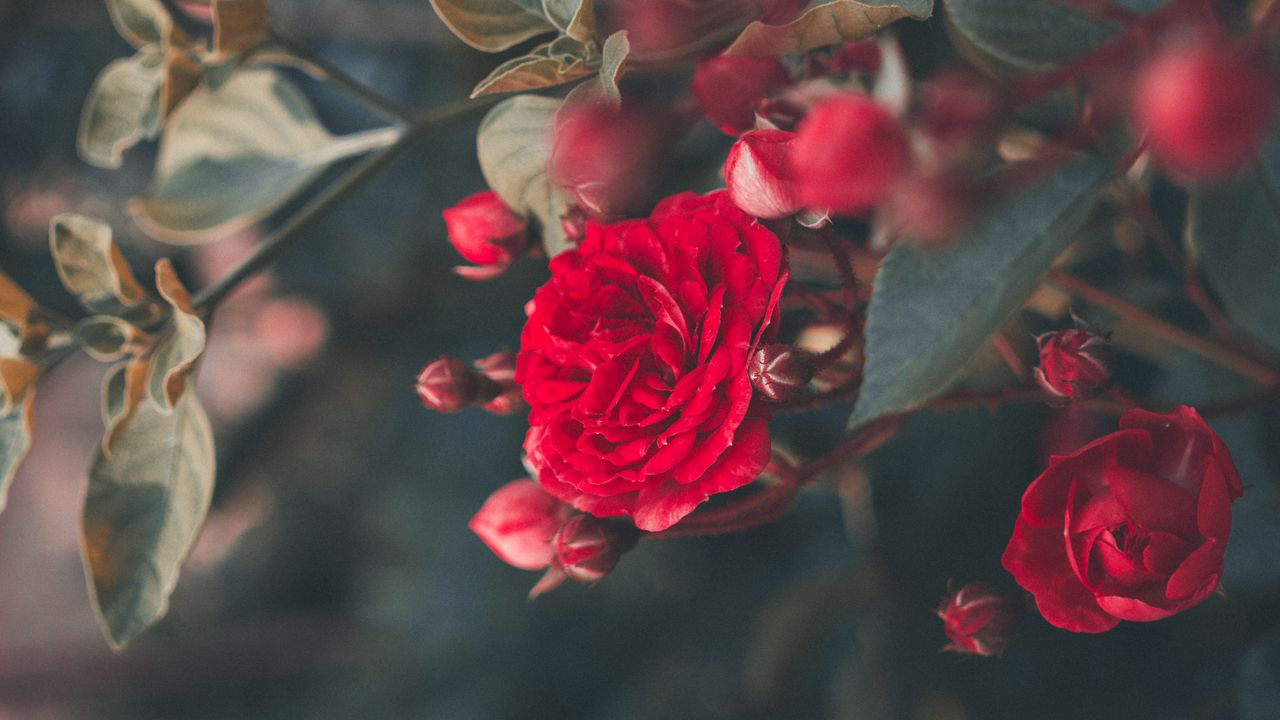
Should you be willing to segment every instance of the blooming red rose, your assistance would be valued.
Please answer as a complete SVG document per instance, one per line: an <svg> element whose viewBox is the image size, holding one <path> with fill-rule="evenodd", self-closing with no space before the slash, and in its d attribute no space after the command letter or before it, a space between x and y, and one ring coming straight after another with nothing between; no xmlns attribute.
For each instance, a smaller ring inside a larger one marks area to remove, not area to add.
<svg viewBox="0 0 1280 720"><path fill-rule="evenodd" d="M548 567L557 558L553 539L560 528L572 514L572 510L562 502L546 493L534 480L526 478L512 481L496 491L489 497L469 523L469 527L499 558L520 569L534 570Z"/></svg>
<svg viewBox="0 0 1280 720"><path fill-rule="evenodd" d="M1023 615L1023 604L1002 594L989 584L975 581L966 585L945 600L936 611L937 616L943 620L945 632L951 641L943 650L966 654L974 654L984 656L999 656L1005 651L1012 640Z"/></svg>
<svg viewBox="0 0 1280 720"><path fill-rule="evenodd" d="M787 274L781 242L771 231L735 207L724 192L707 195L681 194L663 200L648 218L611 223L589 222L581 245L551 260L551 278L528 305L516 375L532 412L524 449L544 489L580 509L598 516L630 515L641 530L656 531L670 527L713 494L734 490L756 479L771 456L767 408L754 397L746 366L753 350L776 337L779 299Z"/></svg>
<svg viewBox="0 0 1280 720"><path fill-rule="evenodd" d="M1105 348L1105 338L1086 329L1078 328L1042 334L1036 338L1040 357L1040 365L1035 370L1035 378L1040 386L1055 397L1063 401L1089 399L1101 393L1111 381L1110 369L1102 356Z"/></svg>
<svg viewBox="0 0 1280 720"><path fill-rule="evenodd" d="M484 191L469 196L443 212L450 241L461 255L479 267L463 266L455 267L455 272L469 279L480 280L492 278L505 270L525 247L527 242L527 221L513 211L493 191Z"/></svg>
<svg viewBox="0 0 1280 720"><path fill-rule="evenodd" d="M728 135L740 135L756 127L755 110L764 99L787 86L790 80L786 67L775 57L748 57L717 55L698 62L691 88L710 121Z"/></svg>
<svg viewBox="0 0 1280 720"><path fill-rule="evenodd" d="M1027 489L1012 538L1002 558L1003 565L1034 597L1042 615L1055 626L1078 632L1103 632L1124 620L1149 621L1168 617L1198 604L1218 587L1232 518L1231 503L1243 494L1241 481L1225 445L1192 408L1184 406L1166 415L1134 409L1121 416L1119 431L1095 440L1071 455L1051 458L1049 466Z"/></svg>
<svg viewBox="0 0 1280 720"><path fill-rule="evenodd" d="M774 219L796 214L802 207L797 199L797 190L794 175L791 170L789 154L796 135L784 130L757 130L745 133L734 145L726 159L724 170L727 191L734 204L749 214L764 219Z"/></svg>
<svg viewBox="0 0 1280 720"><path fill-rule="evenodd" d="M799 178L801 199L806 205L844 215L864 210L886 198L909 168L908 136L890 112L870 97L848 93L825 101L814 108L799 125L792 153L794 171Z"/></svg>

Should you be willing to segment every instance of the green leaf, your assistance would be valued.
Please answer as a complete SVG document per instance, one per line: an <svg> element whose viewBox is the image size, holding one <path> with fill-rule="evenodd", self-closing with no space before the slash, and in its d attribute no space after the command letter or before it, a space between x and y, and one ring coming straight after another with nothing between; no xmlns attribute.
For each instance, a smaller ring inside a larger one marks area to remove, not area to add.
<svg viewBox="0 0 1280 720"><path fill-rule="evenodd" d="M969 235L948 247L932 251L916 250L900 244L890 252L877 275L867 317L865 378L849 425L858 426L878 417L913 409L942 393L1026 299L1093 210L1110 171L1106 163L1091 156L1072 159L1032 187L1003 199Z"/></svg>
<svg viewBox="0 0 1280 720"><path fill-rule="evenodd" d="M560 31L569 37L584 43L594 41L596 34L596 21L594 11L594 0L542 0L543 14Z"/></svg>
<svg viewBox="0 0 1280 720"><path fill-rule="evenodd" d="M167 414L150 403L141 402L131 423L120 436L110 457L99 450L89 472L89 484L82 515L81 533L83 561L100 622L113 649L121 649L165 614L180 568L194 544L209 508L214 483L215 455L210 424L194 393L184 393L172 412Z"/></svg>
<svg viewBox="0 0 1280 720"><path fill-rule="evenodd" d="M156 280L158 291L172 308L171 317L158 334L158 340L149 358L150 366L146 390L154 402L165 411L170 410L185 390L187 378L204 349L206 341L206 328L192 304L190 294L181 283L168 259L162 259L156 263Z"/></svg>
<svg viewBox="0 0 1280 720"><path fill-rule="evenodd" d="M140 49L148 45L169 43L174 30L172 18L169 12L160 0L106 0L107 8L112 21L120 35L134 47Z"/></svg>
<svg viewBox="0 0 1280 720"><path fill-rule="evenodd" d="M104 377L102 393L102 413L105 430L101 444L102 452L107 457L112 455L117 442L129 425L139 408L147 399L147 380L151 367L149 359L135 358L115 366Z"/></svg>
<svg viewBox="0 0 1280 720"><path fill-rule="evenodd" d="M6 412L0 416L0 512L5 508L9 489L20 465L30 448L33 429L33 404L35 392L29 388L18 401Z"/></svg>
<svg viewBox="0 0 1280 720"><path fill-rule="evenodd" d="M542 225L544 247L549 255L554 256L571 246L564 232L560 219L567 209L567 201L563 191L549 179L547 168L550 157L555 118L560 102L554 99L520 94L494 106L482 121L477 136L477 151L482 172L489 186L516 212L524 214L532 213Z"/></svg>
<svg viewBox="0 0 1280 720"><path fill-rule="evenodd" d="M611 34L606 40L602 49L602 64L599 71L599 83L602 94L613 107L621 107L621 98L619 83L626 61L631 51L628 31L622 30Z"/></svg>
<svg viewBox="0 0 1280 720"><path fill-rule="evenodd" d="M50 247L58 274L63 284L89 313L138 318L143 323L158 319L159 311L135 277L113 239L111 227L98 220L73 214L55 216L50 225Z"/></svg>
<svg viewBox="0 0 1280 720"><path fill-rule="evenodd" d="M464 42L480 50L494 52L505 50L529 38L558 29L544 14L541 0L430 0L437 14L449 29Z"/></svg>
<svg viewBox="0 0 1280 720"><path fill-rule="evenodd" d="M1260 157L1260 164L1223 183L1196 188L1192 196L1190 237L1209 282L1220 298L1227 316L1255 340L1280 352L1280 302L1276 302L1280 266L1280 141L1273 141Z"/></svg>
<svg viewBox="0 0 1280 720"><path fill-rule="evenodd" d="M1101 22L1059 0L944 0L945 14L948 28L953 36L958 35L956 45L1020 70L1041 70L1080 57L1118 35L1121 29L1118 24ZM1120 4L1135 12L1150 12L1165 4L1166 0L1118 0Z"/></svg>
<svg viewBox="0 0 1280 720"><path fill-rule="evenodd" d="M113 61L99 74L87 97L82 113L77 140L77 148L82 159L95 167L118 168L122 164L123 152L145 138L155 138L162 126L163 116L161 104L166 77L164 53L149 47L131 57Z"/></svg>
<svg viewBox="0 0 1280 720"><path fill-rule="evenodd" d="M758 21L751 22L724 52L728 55L757 56L772 56L782 54L801 54L820 47L870 37L889 24L905 18L926 19L933 13L933 0L867 0L860 2L853 0L831 0L808 9L792 21L779 25L773 25Z"/></svg>
<svg viewBox="0 0 1280 720"><path fill-rule="evenodd" d="M500 65L472 90L471 99L490 94L531 90L554 86L575 80L593 71L586 63L591 56L591 48L569 37L562 37L553 42L543 44L531 50L529 54L512 59Z"/></svg>
<svg viewBox="0 0 1280 720"><path fill-rule="evenodd" d="M173 112L160 146L154 178L146 195L131 201L129 209L142 228L159 239L175 243L200 243L230 234L251 225L297 194L331 162L389 145L402 134L398 128L382 129L336 138L321 126L309 103L295 85L270 69L252 68L239 70L216 89L203 85Z"/></svg>

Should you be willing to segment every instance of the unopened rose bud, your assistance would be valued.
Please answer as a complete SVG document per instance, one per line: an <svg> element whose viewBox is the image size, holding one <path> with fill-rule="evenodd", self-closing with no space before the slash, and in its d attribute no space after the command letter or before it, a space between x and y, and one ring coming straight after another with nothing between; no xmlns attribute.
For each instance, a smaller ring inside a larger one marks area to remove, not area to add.
<svg viewBox="0 0 1280 720"><path fill-rule="evenodd" d="M502 351L475 361L474 364L478 372L486 381L487 389L492 397L483 401L482 406L484 410L494 414L505 415L517 412L524 407L521 388L515 383L516 353L509 351Z"/></svg>
<svg viewBox="0 0 1280 720"><path fill-rule="evenodd" d="M425 407L443 413L454 413L475 401L479 390L478 383L473 371L461 359L443 356L429 364L418 374L416 385L416 389Z"/></svg>
<svg viewBox="0 0 1280 720"><path fill-rule="evenodd" d="M815 107L799 125L793 153L793 167L799 182L801 200L808 206L828 210L837 215L851 215L875 205L887 197L895 184L908 171L909 159L907 137L897 120L881 105L867 96L847 94L826 101Z"/></svg>
<svg viewBox="0 0 1280 720"><path fill-rule="evenodd" d="M948 651L985 656L999 656L1006 650L1013 638L1023 614L1022 604L1000 593L988 583L976 582L965 586L945 600L935 612L943 620L945 632L951 642L941 649Z"/></svg>
<svg viewBox="0 0 1280 720"><path fill-rule="evenodd" d="M729 197L744 212L762 219L774 219L790 216L802 209L797 197L797 188L791 170L789 156L796 134L781 130L756 130L744 134L732 148L725 163L724 173Z"/></svg>
<svg viewBox="0 0 1280 720"><path fill-rule="evenodd" d="M1143 68L1138 78L1134 98L1134 120L1139 129L1146 133L1153 154L1173 173L1192 179L1214 179L1227 176L1241 168L1259 149L1269 128L1276 102L1275 81L1263 63L1263 58L1212 42L1205 42L1194 46L1173 46L1160 53Z"/></svg>
<svg viewBox="0 0 1280 720"><path fill-rule="evenodd" d="M756 110L762 101L787 86L791 82L785 66L775 57L749 57L718 55L702 60L697 66L692 84L693 91L709 120L728 135L740 135L756 127Z"/></svg>
<svg viewBox="0 0 1280 720"><path fill-rule="evenodd" d="M783 402L794 397L804 389L812 378L814 372L808 353L795 347L782 344L764 345L752 355L748 362L748 375L755 390L764 399L771 402Z"/></svg>
<svg viewBox="0 0 1280 720"><path fill-rule="evenodd" d="M500 559L517 568L528 570L536 570L549 567L557 557L553 538L572 512L569 506L545 492L536 480L526 478L510 482L489 496L468 526Z"/></svg>
<svg viewBox="0 0 1280 720"><path fill-rule="evenodd" d="M1062 402L1090 399L1103 392L1110 383L1111 373L1105 358L1106 350L1105 338L1088 329L1078 328L1041 334L1037 339L1041 364L1034 372L1036 380L1043 389Z"/></svg>
<svg viewBox="0 0 1280 720"><path fill-rule="evenodd" d="M571 517L557 532L554 541L557 565L568 578L585 583L595 583L613 571L622 555L634 546L638 537L635 529L608 520L581 514Z"/></svg>
<svg viewBox="0 0 1280 720"><path fill-rule="evenodd" d="M659 107L636 104L614 109L602 103L583 102L563 107L557 119L549 168L553 180L571 193L583 210L596 217L618 217L637 211L648 204L673 142L669 132L673 126L671 117Z"/></svg>
<svg viewBox="0 0 1280 720"><path fill-rule="evenodd" d="M490 279L504 271L527 245L527 221L512 211L493 191L484 191L467 197L442 213L446 224L450 241L462 256L477 266L457 266L454 271L470 280Z"/></svg>

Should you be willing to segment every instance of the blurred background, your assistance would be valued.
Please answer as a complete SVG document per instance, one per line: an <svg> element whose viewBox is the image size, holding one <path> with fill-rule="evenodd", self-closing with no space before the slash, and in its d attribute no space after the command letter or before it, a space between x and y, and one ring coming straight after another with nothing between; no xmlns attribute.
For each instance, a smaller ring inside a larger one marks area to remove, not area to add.
<svg viewBox="0 0 1280 720"><path fill-rule="evenodd" d="M459 259L445 239L440 211L484 186L474 154L474 123L417 143L357 195L329 213L259 278L218 309L197 385L215 422L220 470L213 512L162 621L121 655L112 655L94 623L76 543L87 464L102 431L97 399L104 366L80 355L45 378L38 396L35 443L0 519L0 720L285 718L595 718L846 718L852 720L1272 719L1280 711L1280 405L1214 420L1245 477L1221 597L1168 621L1123 626L1102 636L1072 635L1032 618L1002 660L939 654L946 639L933 612L951 580L1015 587L998 563L1025 487L1042 469L1046 451L1112 430L1115 420L1038 407L918 415L896 441L805 497L780 524L736 536L641 543L599 587L567 586L532 603L525 596L537 576L505 566L466 528L467 521L492 490L519 476L523 417L494 417L473 409L447 417L422 410L411 386L421 365L445 352L469 359L518 345L524 303L546 276L545 266L526 259L497 281L471 284L449 272ZM2 0L0 4L0 265L47 306L74 314L49 260L46 232L53 215L72 211L107 219L144 283L154 258L171 254L191 286L202 287L234 265L258 239L252 232L195 249L170 248L144 237L121 210L149 179L154 147L133 149L121 171L96 170L76 159L75 140L82 102L100 68L131 50L114 32L101 0ZM423 0L272 0L280 26L357 77L416 108L462 99L497 61L454 40ZM1173 401L1222 398L1237 389L1233 375L1193 358L1174 355L1158 366L1121 367L1138 385ZM837 438L848 407L777 420L777 433L801 452L818 452ZM377 126L378 119L343 95L294 73L331 131L346 132ZM942 22L903 27L912 57L937 58L949 52ZM1184 198L1167 191L1157 198L1173 213Z"/></svg>

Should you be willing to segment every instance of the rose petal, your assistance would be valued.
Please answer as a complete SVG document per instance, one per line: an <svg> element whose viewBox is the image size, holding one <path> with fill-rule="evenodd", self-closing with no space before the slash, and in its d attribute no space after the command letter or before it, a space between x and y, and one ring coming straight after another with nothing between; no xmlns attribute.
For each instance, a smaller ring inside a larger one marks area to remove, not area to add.
<svg viewBox="0 0 1280 720"><path fill-rule="evenodd" d="M1002 564L1014 577L1021 586L1033 594L1038 608L1047 621L1058 627L1077 632L1100 633L1115 627L1119 621L1104 611L1092 594L1081 582L1069 564L1061 532L1032 525L1020 514L1011 540L1002 557Z"/></svg>
<svg viewBox="0 0 1280 720"><path fill-rule="evenodd" d="M1196 500L1180 486L1143 472L1120 467L1111 467L1104 474L1113 494L1127 516L1143 528L1150 530L1159 530L1173 533L1186 532L1193 527L1196 510Z"/></svg>

